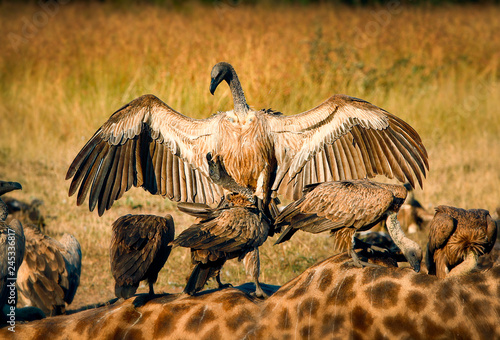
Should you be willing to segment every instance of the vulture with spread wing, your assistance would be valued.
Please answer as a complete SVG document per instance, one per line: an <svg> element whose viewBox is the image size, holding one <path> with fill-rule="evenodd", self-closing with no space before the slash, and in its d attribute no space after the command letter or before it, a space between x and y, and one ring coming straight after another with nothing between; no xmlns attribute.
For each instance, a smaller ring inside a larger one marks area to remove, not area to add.
<svg viewBox="0 0 500 340"><path fill-rule="evenodd" d="M365 179L361 180L327 182L306 187L304 196L286 206L276 218L275 223L278 229L284 226L288 226L282 233L275 244L281 243L290 239L297 230L315 233L330 231L335 240L335 248L340 251L348 250L356 265L368 265L360 261L354 249L355 244L360 242L354 237L356 232L368 230L383 220L387 220L387 227L390 235L395 244L400 248L408 262L416 272L419 272L422 258L422 251L418 244L405 236L397 218L397 214L407 195L407 191L404 186L374 182Z"/></svg>
<svg viewBox="0 0 500 340"><path fill-rule="evenodd" d="M133 186L142 187L151 193L167 197L174 201L208 203L219 202L224 190L209 179L207 155L223 162L228 173L238 185L249 189L267 205L276 191L291 199L298 199L306 185L318 182L356 178L372 177L378 174L421 185L428 169L427 153L418 133L400 118L363 100L343 95L334 95L315 108L297 115L285 116L266 110L253 110L247 105L241 85L232 66L225 62L214 65L210 89L212 93L223 80L228 83L233 96L234 110L220 112L205 119L192 119L174 110L153 95L141 96L115 112L83 147L69 167L66 178L72 178L69 190L70 195L77 193L77 204L81 205L89 194L89 210L97 208L100 215Z"/></svg>
<svg viewBox="0 0 500 340"><path fill-rule="evenodd" d="M74 236L65 233L59 242L43 234L37 229L27 224L24 229L26 241L26 248L24 261L19 270L17 281L19 291L30 305L40 308L48 316L64 314L66 310L66 304L71 304L76 293L80 281L82 252L80 245Z"/></svg>
<svg viewBox="0 0 500 340"><path fill-rule="evenodd" d="M19 268L23 261L25 249L25 238L22 225L18 220L14 219L7 223L8 207L1 198L2 195L11 191L23 189L18 182L12 182L0 181L0 321L5 321L6 316L10 311L10 306L16 307L17 297L16 289L11 287L15 284L15 280Z"/></svg>
<svg viewBox="0 0 500 340"><path fill-rule="evenodd" d="M477 261L479 256L489 253L493 248L496 240L497 232L497 227L495 221L493 221L488 211L483 209L472 209L468 210L442 205L436 208L436 212L430 226L429 239L428 243L426 260L429 274L442 278L448 275L462 275L470 273L477 266Z"/></svg>
<svg viewBox="0 0 500 340"><path fill-rule="evenodd" d="M246 271L254 280L256 287L255 296L260 297L267 297L259 282L260 269L259 248L267 239L270 227L267 219L261 211L245 197L240 194L230 194L214 209L207 205L198 203L178 203L178 210L199 218L197 222L181 233L172 243L175 246L191 248L192 261L195 266L183 292L191 295L202 289L207 281L215 276L220 288L224 287L220 280L220 271L226 260L236 258L244 261Z"/></svg>
<svg viewBox="0 0 500 340"><path fill-rule="evenodd" d="M170 254L171 250L170 242L174 240L175 228L173 218L168 213L165 217L152 215L130 215L122 216L113 223L113 232L110 249L111 270L115 281L115 295L119 298L127 299L134 295L139 285L140 281L144 280L148 281L150 295L154 295L153 284L157 281L158 273L162 269Z"/></svg>

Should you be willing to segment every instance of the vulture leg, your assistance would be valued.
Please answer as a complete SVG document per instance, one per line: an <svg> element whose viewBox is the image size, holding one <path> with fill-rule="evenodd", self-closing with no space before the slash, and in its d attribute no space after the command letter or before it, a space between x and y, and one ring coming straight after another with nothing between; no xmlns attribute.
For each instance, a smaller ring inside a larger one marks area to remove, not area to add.
<svg viewBox="0 0 500 340"><path fill-rule="evenodd" d="M245 267L247 275L249 275L253 278L256 288L255 292L250 295L264 299L269 297L264 291L261 286L259 281L260 271L260 263L259 252L258 248L254 248L251 252L247 253L243 260Z"/></svg>
<svg viewBox="0 0 500 340"><path fill-rule="evenodd" d="M474 252L470 251L469 251L464 261L452 269L447 276L463 276L468 274L472 272L475 267L476 269L478 258L478 257Z"/></svg>
<svg viewBox="0 0 500 340"><path fill-rule="evenodd" d="M154 291L153 284L152 282L148 282L149 284L149 294L150 296L154 296L155 295Z"/></svg>
<svg viewBox="0 0 500 340"><path fill-rule="evenodd" d="M216 276L216 281L218 284L218 288L221 289L233 287L232 284L228 283L225 284L221 282L220 276L220 272L218 272Z"/></svg>

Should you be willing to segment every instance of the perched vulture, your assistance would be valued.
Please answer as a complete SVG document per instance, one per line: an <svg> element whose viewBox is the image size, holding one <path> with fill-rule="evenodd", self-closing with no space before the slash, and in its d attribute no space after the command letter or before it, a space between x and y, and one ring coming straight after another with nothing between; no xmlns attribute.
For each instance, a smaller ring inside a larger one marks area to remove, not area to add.
<svg viewBox="0 0 500 340"><path fill-rule="evenodd" d="M327 181L371 177L379 174L415 185L417 181L421 186L428 167L428 155L418 133L400 118L363 100L343 95L335 95L313 109L296 115L286 116L267 110L253 110L247 104L242 88L235 71L230 64L222 62L215 65L212 71L210 89L212 93L223 80L228 83L233 97L234 109L226 112L220 112L205 119L192 119L174 110L153 95L144 95L132 101L117 111L99 128L74 159L67 172L66 179L71 179L69 195L77 194L77 204L81 205L89 194L89 208L92 212L97 205L100 216L132 186L142 187L146 190L178 202L214 203L220 201L224 194L223 189L209 179L207 155L223 162L229 175L239 186L247 188L262 201L266 209L274 193L278 192L290 199L297 199L308 184Z"/></svg>
<svg viewBox="0 0 500 340"><path fill-rule="evenodd" d="M442 278L448 275L464 275L469 273L476 267L477 261L479 256L489 253L493 248L496 240L497 232L497 227L487 210L479 209L472 209L468 210L442 205L436 208L436 212L430 226L429 239L428 243L426 260L429 274Z"/></svg>
<svg viewBox="0 0 500 340"><path fill-rule="evenodd" d="M59 242L43 234L34 227L27 225L24 230L26 239L26 248L24 261L19 270L17 282L19 291L31 305L39 308L48 316L64 314L66 310L66 304L71 304L76 293L80 280L82 254L80 245L74 236L65 233Z"/></svg>
<svg viewBox="0 0 500 340"><path fill-rule="evenodd" d="M339 181L327 182L306 187L303 197L285 207L277 217L275 223L278 229L284 226L289 225L282 233L275 244L281 243L290 239L297 230L315 233L330 231L335 240L335 248L340 251L348 250L356 265L363 266L368 264L360 261L354 249L359 240L354 237L356 232L368 230L383 220L387 220L387 227L390 235L395 244L400 248L408 262L416 272L419 272L422 253L420 246L415 242L405 236L397 219L397 214L407 195L407 191L404 186L380 183L364 180Z"/></svg>
<svg viewBox="0 0 500 340"><path fill-rule="evenodd" d="M244 261L246 271L254 280L256 287L255 296L260 297L267 297L259 284L260 264L258 247L262 245L268 237L269 225L265 216L256 206L250 203L247 198L239 194L230 194L214 209L205 204L189 203L178 203L179 211L198 217L197 223L192 225L181 233L172 243L175 246L191 248L192 261L195 266L184 290L185 293L192 295L203 288L208 279L215 276L220 288L224 286L220 280L220 270L227 259L237 258Z"/></svg>
<svg viewBox="0 0 500 340"><path fill-rule="evenodd" d="M113 233L110 248L111 271L115 280L115 295L119 298L127 299L134 295L139 285L140 281L147 280L149 285L149 294L154 295L153 284L157 281L158 273L162 269L170 254L171 250L170 242L174 240L175 230L174 222L171 215L167 214L165 217L150 215L128 215L118 218L113 224Z"/></svg>
<svg viewBox="0 0 500 340"><path fill-rule="evenodd" d="M6 322L6 316L10 311L10 307L16 307L17 299L17 295L15 287L15 280L19 268L23 261L25 249L25 239L22 225L17 219L11 220L9 224L6 221L8 214L8 207L1 198L2 195L10 191L22 189L21 185L16 182L12 182L0 181L0 323Z"/></svg>
<svg viewBox="0 0 500 340"><path fill-rule="evenodd" d="M7 206L9 211L9 215L7 219L8 222L13 219L18 219L21 223L32 224L36 226L41 230L44 231L46 226L45 219L39 207L43 205L43 201L38 199L34 199L29 203L10 197L6 197L3 199Z"/></svg>

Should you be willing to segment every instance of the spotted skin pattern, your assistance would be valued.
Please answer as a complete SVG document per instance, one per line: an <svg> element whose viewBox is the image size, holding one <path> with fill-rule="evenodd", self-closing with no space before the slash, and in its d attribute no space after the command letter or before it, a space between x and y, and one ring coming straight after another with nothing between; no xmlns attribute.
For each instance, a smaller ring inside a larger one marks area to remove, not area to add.
<svg viewBox="0 0 500 340"><path fill-rule="evenodd" d="M186 339L195 337L199 339L483 339L500 339L500 266L495 266L485 272L473 273L467 276L442 279L413 271L409 268L382 267L361 269L352 266L346 253L332 257L312 267L280 288L267 300L255 299L237 288L231 288L189 296L185 294L166 295L151 299L144 295L135 296L123 302L64 316L51 317L43 320L17 325L16 333L31 339L99 338L104 339ZM0 338L8 332L5 328L0 330Z"/></svg>

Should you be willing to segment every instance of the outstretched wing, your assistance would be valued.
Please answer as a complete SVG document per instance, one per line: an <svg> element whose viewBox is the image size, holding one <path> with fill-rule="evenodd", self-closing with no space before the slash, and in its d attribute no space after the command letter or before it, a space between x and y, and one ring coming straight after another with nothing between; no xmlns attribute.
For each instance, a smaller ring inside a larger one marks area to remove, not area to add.
<svg viewBox="0 0 500 340"><path fill-rule="evenodd" d="M421 186L429 166L427 153L419 135L410 125L394 115L363 100L343 95L334 95L317 107L297 115L288 116L274 115L267 115L268 125L274 140L278 169L275 181L272 188L292 199L299 198L302 190L306 185L317 182L372 177L378 174L397 179L402 182L408 181L414 188L416 181Z"/></svg>
<svg viewBox="0 0 500 340"><path fill-rule="evenodd" d="M177 112L153 95L144 95L134 100L114 113L93 136L77 155L68 170L66 179L72 179L69 191L70 196L77 192L77 204L81 205L90 191L89 208L92 212L97 204L100 216L132 186L141 187L153 194L157 194L175 201L210 203L217 202L222 194L222 189L211 182L208 176L208 165L204 156L211 150L216 142L216 136L218 116L200 120L189 118Z"/></svg>

